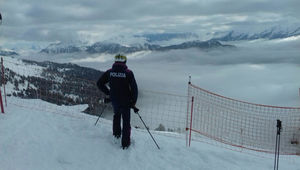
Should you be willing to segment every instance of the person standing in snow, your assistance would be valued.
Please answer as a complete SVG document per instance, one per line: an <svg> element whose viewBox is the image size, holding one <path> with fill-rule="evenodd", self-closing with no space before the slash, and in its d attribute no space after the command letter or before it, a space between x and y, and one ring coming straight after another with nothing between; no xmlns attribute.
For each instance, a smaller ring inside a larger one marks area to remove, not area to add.
<svg viewBox="0 0 300 170"><path fill-rule="evenodd" d="M115 56L115 62L111 69L107 70L99 79L97 83L98 88L104 93L109 96L112 103L113 108L114 112L113 121L113 136L117 139L121 137L121 133L122 131L122 145L123 149L130 147L130 135L131 131L130 120L130 109L136 105L138 93L138 89L134 75L132 71L128 69L126 64L127 60L126 56L119 54ZM121 130L121 115L123 122L123 129ZM107 84L110 84L108 89Z"/></svg>

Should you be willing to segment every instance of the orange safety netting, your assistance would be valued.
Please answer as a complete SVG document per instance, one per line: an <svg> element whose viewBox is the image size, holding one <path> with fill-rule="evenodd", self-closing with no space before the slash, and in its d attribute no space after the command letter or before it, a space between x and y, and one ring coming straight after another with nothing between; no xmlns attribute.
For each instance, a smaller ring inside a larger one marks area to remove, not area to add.
<svg viewBox="0 0 300 170"><path fill-rule="evenodd" d="M189 83L188 91L189 103L189 111L187 115L187 129L194 134L198 134L192 137L196 138L200 135L217 141L232 146L261 152L274 153L277 130L277 120L282 120L282 130L280 134L280 154L291 155L300 155L300 147L299 143L300 137L300 108L290 107L284 107L270 106L240 101L219 95L208 91Z"/></svg>

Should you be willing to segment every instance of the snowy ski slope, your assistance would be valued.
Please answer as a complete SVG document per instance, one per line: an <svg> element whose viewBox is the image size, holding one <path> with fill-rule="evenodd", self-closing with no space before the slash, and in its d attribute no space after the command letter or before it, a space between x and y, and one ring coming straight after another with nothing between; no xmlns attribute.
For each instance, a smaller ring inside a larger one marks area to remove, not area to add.
<svg viewBox="0 0 300 170"><path fill-rule="evenodd" d="M260 157L229 150L214 146L198 142L193 142L190 148L185 147L185 140L181 138L168 137L163 135L153 134L162 150L157 149L147 131L132 129L132 146L127 150L122 150L119 143L114 143L112 138L111 121L101 119L96 126L94 124L97 117L86 115L82 113L78 113L78 107L84 108L84 106L74 106L74 113L61 114L42 111L29 110L9 103L5 114L0 114L0 170L111 170L116 170L120 169L124 170L143 169L156 170L160 169L165 170L248 170L272 170L274 162L270 155L266 157ZM288 157L293 159L282 158L279 163L279 169L286 170L295 170L300 169L300 158L296 157ZM40 103L43 105L48 104L38 100L25 101L33 104ZM26 99L8 98L8 101L13 100L19 100L14 104Z"/></svg>

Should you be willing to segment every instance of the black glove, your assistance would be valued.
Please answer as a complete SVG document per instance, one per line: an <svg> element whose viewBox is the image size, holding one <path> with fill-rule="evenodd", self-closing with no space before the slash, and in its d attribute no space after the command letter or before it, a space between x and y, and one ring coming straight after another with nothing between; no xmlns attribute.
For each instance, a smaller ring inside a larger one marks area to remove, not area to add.
<svg viewBox="0 0 300 170"><path fill-rule="evenodd" d="M132 108L136 114L137 112L138 114L139 110L136 106L132 106Z"/></svg>
<svg viewBox="0 0 300 170"><path fill-rule="evenodd" d="M105 104L111 102L111 99L109 97L105 97L105 98L99 100L99 104Z"/></svg>
<svg viewBox="0 0 300 170"><path fill-rule="evenodd" d="M105 97L107 98L104 98L104 103L110 103L111 101L112 100L108 97Z"/></svg>

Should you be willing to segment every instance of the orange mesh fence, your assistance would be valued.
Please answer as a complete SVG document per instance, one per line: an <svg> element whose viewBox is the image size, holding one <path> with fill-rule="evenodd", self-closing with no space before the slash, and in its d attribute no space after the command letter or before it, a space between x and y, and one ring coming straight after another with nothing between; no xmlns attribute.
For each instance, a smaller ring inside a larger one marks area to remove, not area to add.
<svg viewBox="0 0 300 170"><path fill-rule="evenodd" d="M189 107L193 106L190 110L187 128L192 134L192 138L200 138L205 137L231 146L249 150L270 153L274 153L275 143L277 131L277 119L282 120L282 127L280 149L280 154L291 155L300 155L300 149L299 143L300 137L300 108L271 106L256 104L236 100L218 95L198 87L190 83L188 89L189 103ZM194 99L192 103L192 98Z"/></svg>

